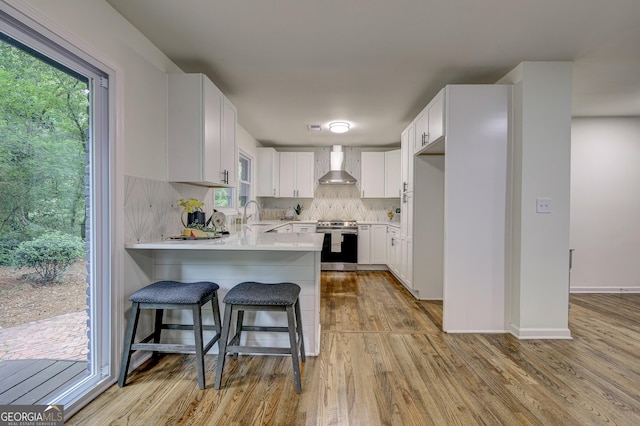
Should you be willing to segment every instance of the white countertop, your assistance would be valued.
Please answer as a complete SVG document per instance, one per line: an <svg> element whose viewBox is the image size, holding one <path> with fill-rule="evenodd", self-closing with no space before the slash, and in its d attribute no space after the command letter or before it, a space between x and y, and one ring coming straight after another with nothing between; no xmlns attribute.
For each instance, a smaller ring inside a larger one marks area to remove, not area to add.
<svg viewBox="0 0 640 426"><path fill-rule="evenodd" d="M248 230L242 233L234 234L216 239L190 240L166 240L158 242L140 243L133 243L125 244L125 249L203 250L218 250L223 251L227 250L260 251L321 251L322 249L324 235L319 233L265 233Z"/></svg>

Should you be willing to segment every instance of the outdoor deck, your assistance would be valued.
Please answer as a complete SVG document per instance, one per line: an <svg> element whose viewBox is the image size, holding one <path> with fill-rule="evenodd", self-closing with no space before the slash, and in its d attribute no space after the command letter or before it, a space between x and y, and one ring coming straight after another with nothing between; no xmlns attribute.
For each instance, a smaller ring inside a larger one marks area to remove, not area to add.
<svg viewBox="0 0 640 426"><path fill-rule="evenodd" d="M87 375L87 361L46 360L2 360L0 364L0 404L27 405L48 403L44 399L52 394Z"/></svg>

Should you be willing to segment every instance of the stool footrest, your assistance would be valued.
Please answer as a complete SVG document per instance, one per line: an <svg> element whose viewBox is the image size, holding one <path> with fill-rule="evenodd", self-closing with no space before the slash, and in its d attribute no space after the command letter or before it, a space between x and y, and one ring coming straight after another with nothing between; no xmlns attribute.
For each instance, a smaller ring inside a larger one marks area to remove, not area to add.
<svg viewBox="0 0 640 426"><path fill-rule="evenodd" d="M162 324L162 329L176 330L191 331L193 330L193 325L175 324ZM202 330L214 331L218 331L215 325L202 325Z"/></svg>
<svg viewBox="0 0 640 426"><path fill-rule="evenodd" d="M254 346L228 345L226 348L227 352L232 353L256 353L279 354L291 354L291 348L287 347L266 347Z"/></svg>
<svg viewBox="0 0 640 426"><path fill-rule="evenodd" d="M153 334L137 343L131 344L131 351L141 350L145 351L164 352L172 353L195 354L196 352L196 346L194 345L159 343L147 343L153 338ZM211 348L220 338L220 333L217 333L203 348L203 354L206 354Z"/></svg>
<svg viewBox="0 0 640 426"><path fill-rule="evenodd" d="M284 327L264 326L249 326L243 325L242 327L242 331L253 331L274 332L287 332L289 331L288 327Z"/></svg>

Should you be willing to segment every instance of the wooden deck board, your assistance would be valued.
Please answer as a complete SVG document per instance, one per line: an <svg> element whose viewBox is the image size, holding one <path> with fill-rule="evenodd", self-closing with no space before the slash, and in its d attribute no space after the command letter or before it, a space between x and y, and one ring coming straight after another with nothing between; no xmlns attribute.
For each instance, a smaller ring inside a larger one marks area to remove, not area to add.
<svg viewBox="0 0 640 426"><path fill-rule="evenodd" d="M42 403L47 403L46 398L73 382L87 375L87 363L82 361L48 360L5 360L0 362L0 404L19 404L28 405Z"/></svg>

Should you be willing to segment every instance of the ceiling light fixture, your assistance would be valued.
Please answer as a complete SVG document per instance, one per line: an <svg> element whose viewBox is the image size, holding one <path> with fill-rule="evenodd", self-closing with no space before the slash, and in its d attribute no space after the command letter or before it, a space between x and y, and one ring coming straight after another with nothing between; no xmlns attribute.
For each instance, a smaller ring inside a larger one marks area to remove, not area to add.
<svg viewBox="0 0 640 426"><path fill-rule="evenodd" d="M349 123L345 122L333 122L328 125L331 131L331 132L338 133L344 133L349 131L350 127Z"/></svg>

